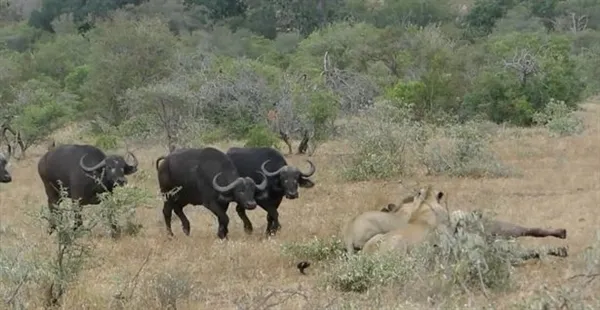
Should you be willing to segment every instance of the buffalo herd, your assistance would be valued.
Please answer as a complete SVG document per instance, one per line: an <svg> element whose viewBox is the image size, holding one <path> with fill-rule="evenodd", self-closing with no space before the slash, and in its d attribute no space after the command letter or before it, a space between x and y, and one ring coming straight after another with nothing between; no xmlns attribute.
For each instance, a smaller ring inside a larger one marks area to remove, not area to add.
<svg viewBox="0 0 600 310"><path fill-rule="evenodd" d="M251 234L253 227L245 212L259 206L267 212L267 235L273 235L281 227L278 217L278 208L284 198L293 199L299 198L298 187L311 188L315 183L308 178L316 172L315 165L309 160L310 169L307 173L287 163L283 155L275 149L263 147L249 148L232 147L225 153L213 147L203 148L171 148L170 153L157 159L155 165L157 172L159 188L164 197L163 212L167 234L173 236L171 221L173 212L179 217L184 234L190 235L190 223L183 210L187 204L202 205L212 212L218 219L218 227L217 236L221 239L227 239L229 219L227 215L228 206L232 202L236 202L236 210L243 222L245 231ZM78 201L80 206L100 204L99 194L112 191L117 186L124 186L127 182L127 176L136 172L138 168L138 160L132 152L127 153L132 162L128 162L123 155L108 155L93 145L69 144L56 145L53 143L38 161L38 173L44 187L50 211L55 212L61 196ZM6 168L9 159L0 153L0 182L8 183L13 180ZM74 230L81 226L82 222L81 214L76 212ZM49 223L48 234L52 234L57 224L50 218Z"/></svg>
<svg viewBox="0 0 600 310"><path fill-rule="evenodd" d="M298 188L312 188L315 184L310 178L316 171L315 165L308 159L309 170L305 172L287 163L283 155L273 148L261 147L232 147L227 152L211 147L198 148L172 148L168 154L157 158L155 164L160 191L164 197L163 213L167 234L173 236L171 226L172 212L180 219L184 235L190 235L190 223L183 210L186 205L202 205L212 212L218 220L217 236L221 239L227 239L229 219L227 212L229 203L236 202L236 211L242 222L246 233L253 232L253 226L246 214L246 210L252 210L259 206L266 211L266 235L274 235L280 228L278 209L284 197L291 200L299 197ZM441 229L455 234L466 217L482 217L478 212L449 211L440 205L445 193L428 186L418 190L398 203L390 203L382 209L367 211L352 217L343 227L341 234L348 255L358 251L370 253L386 250L406 250L409 245L425 241L431 231ZM133 153L128 152L131 164L122 155L107 155L100 149L91 145L63 144L51 146L38 162L38 172L46 193L48 206L52 211L62 195L78 201L80 206L99 204L98 194L108 192L127 183L127 176L137 172L138 161ZM484 230L487 236L516 238L521 236L566 238L566 229L529 228L502 221L487 220ZM9 159L0 153L0 183L10 183L13 179L5 167ZM566 257L566 249L548 254ZM81 224L81 215L76 215L75 229ZM52 234L56 224L50 221L48 234ZM304 262L298 265L302 272L310 263Z"/></svg>

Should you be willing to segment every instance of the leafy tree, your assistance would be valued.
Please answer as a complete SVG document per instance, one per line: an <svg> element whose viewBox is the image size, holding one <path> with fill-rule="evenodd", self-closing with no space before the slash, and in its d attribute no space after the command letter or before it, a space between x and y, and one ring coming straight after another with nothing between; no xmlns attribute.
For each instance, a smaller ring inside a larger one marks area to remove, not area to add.
<svg viewBox="0 0 600 310"><path fill-rule="evenodd" d="M159 80L169 75L171 71L175 49L177 45L175 38L171 34L165 21L158 18L145 17L138 20L130 20L126 14L115 14L113 22L102 22L102 28L95 29L92 34L92 41L88 76L81 90L86 94L85 102L87 109L85 113L92 113L102 118L110 124L117 125L123 121L127 114L127 107L119 104L120 97L129 88L149 84Z"/></svg>
<svg viewBox="0 0 600 310"><path fill-rule="evenodd" d="M226 18L244 15L247 9L246 1L238 0L184 0L184 2L188 7L193 6L200 6L204 8L209 18L215 20L221 20Z"/></svg>

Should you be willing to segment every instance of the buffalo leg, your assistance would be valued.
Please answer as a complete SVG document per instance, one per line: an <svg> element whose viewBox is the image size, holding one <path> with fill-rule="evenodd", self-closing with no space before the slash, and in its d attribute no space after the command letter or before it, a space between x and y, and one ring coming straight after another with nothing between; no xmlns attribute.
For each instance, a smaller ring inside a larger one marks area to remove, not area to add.
<svg viewBox="0 0 600 310"><path fill-rule="evenodd" d="M48 235L52 234L56 228L55 216L56 210L55 204L58 203L59 198L58 194L51 184L45 184L45 191L47 195L48 199L47 201L48 203L49 215L48 219L49 225L47 231Z"/></svg>
<svg viewBox="0 0 600 310"><path fill-rule="evenodd" d="M559 247L555 248L552 248L548 249L545 253L546 255L559 257L563 258L568 256L568 252L566 247ZM530 250L522 255L521 258L523 260L535 259L539 259L541 255L539 251L534 250Z"/></svg>
<svg viewBox="0 0 600 310"><path fill-rule="evenodd" d="M242 221L244 226L244 230L247 234L251 234L253 231L253 226L251 222L247 216L245 210L245 208L238 204L237 203L236 210L236 211L238 215Z"/></svg>
<svg viewBox="0 0 600 310"><path fill-rule="evenodd" d="M81 214L82 210L82 206L80 205L78 205L74 211L74 225L73 229L74 231L76 230L83 225L82 215Z"/></svg>
<svg viewBox="0 0 600 310"><path fill-rule="evenodd" d="M172 231L171 225L172 217L173 207L171 203L167 201L165 201L163 207L163 214L167 232L169 236L173 236L174 235Z"/></svg>
<svg viewBox="0 0 600 310"><path fill-rule="evenodd" d="M173 207L173 210L180 220L182 225L182 229L185 235L189 236L190 234L190 223L183 211L183 206L178 206Z"/></svg>
<svg viewBox="0 0 600 310"><path fill-rule="evenodd" d="M48 199L48 206L50 213L49 211L50 214L48 218L49 225L47 231L48 235L52 235L52 234L56 228L56 225L54 217L55 215L56 209L54 203L55 202L50 199Z"/></svg>
<svg viewBox="0 0 600 310"><path fill-rule="evenodd" d="M272 236L276 234L279 229L280 231L281 227L281 226L278 220L278 212L277 207L273 206L269 206L264 209L267 211L267 225L266 234Z"/></svg>
<svg viewBox="0 0 600 310"><path fill-rule="evenodd" d="M219 225L217 235L220 239L227 239L228 230L229 218L226 212L228 208L228 203L224 204L221 204L217 202L213 202L204 204L217 218Z"/></svg>
<svg viewBox="0 0 600 310"><path fill-rule="evenodd" d="M566 229L553 229L531 228L520 226L512 223L501 221L493 220L487 231L493 235L508 237L512 237L515 238L524 236L535 237L546 237L551 236L562 239L566 238Z"/></svg>

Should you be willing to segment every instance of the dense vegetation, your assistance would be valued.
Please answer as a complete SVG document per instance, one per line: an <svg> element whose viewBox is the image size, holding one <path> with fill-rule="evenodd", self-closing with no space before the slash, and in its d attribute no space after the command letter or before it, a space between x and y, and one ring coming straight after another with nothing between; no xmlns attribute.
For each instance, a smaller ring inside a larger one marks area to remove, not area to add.
<svg viewBox="0 0 600 310"><path fill-rule="evenodd" d="M580 0L558 1L477 0L473 4L441 0L411 1L365 1L361 0L311 1L170 0L132 1L3 1L0 17L0 117L21 133L25 147L43 139L54 130L71 121L89 124L98 144L109 148L119 138L133 138L137 141L159 136L170 144L200 143L224 137L249 138L251 144L273 144L272 134L309 139L315 144L336 134L336 120L358 114L368 107L379 104L403 110L403 119L439 124L463 123L476 119L526 126L551 120L547 117L537 117L552 100L565 109L574 109L582 99L600 90L597 78L600 68L600 5L595 1Z"/></svg>

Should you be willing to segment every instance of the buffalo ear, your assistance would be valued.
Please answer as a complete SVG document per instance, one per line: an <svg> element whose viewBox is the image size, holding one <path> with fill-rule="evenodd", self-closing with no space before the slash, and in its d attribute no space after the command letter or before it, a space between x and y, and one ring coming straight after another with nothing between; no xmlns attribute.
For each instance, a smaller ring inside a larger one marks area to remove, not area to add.
<svg viewBox="0 0 600 310"><path fill-rule="evenodd" d="M299 186L305 188L311 188L315 186L315 183L309 179L308 178L300 177L299 180Z"/></svg>
<svg viewBox="0 0 600 310"><path fill-rule="evenodd" d="M135 173L137 171L137 167L135 166L130 165L126 165L124 169L124 173L125 175L129 175Z"/></svg>

